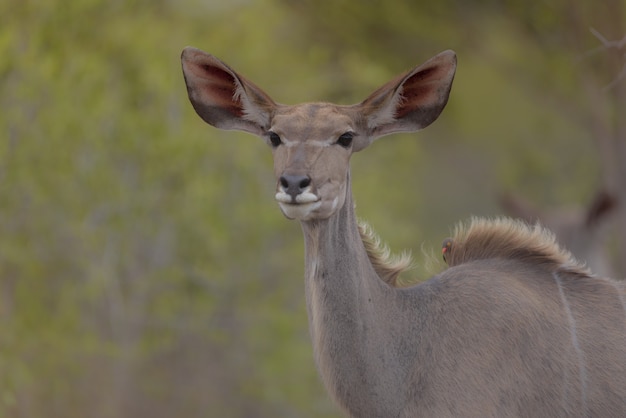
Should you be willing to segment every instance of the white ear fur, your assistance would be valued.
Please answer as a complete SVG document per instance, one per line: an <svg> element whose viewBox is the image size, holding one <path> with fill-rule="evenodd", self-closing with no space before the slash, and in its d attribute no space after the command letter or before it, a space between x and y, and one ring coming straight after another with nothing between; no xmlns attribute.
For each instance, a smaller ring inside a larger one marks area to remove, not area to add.
<svg viewBox="0 0 626 418"><path fill-rule="evenodd" d="M252 102L249 96L245 91L240 79L237 77L236 87L232 100L240 102L243 113L243 118L260 126L265 126L268 124L270 115L267 109L263 109L256 103Z"/></svg>
<svg viewBox="0 0 626 418"><path fill-rule="evenodd" d="M367 126L369 130L373 132L379 127L392 124L392 123L396 122L396 110L402 98L401 94L397 93L388 99L388 101L385 105L380 107L377 111L371 114L367 119Z"/></svg>

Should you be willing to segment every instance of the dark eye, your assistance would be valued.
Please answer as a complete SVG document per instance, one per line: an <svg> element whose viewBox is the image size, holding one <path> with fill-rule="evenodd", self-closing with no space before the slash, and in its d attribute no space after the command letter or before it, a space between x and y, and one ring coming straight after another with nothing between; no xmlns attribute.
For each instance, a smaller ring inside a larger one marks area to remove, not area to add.
<svg viewBox="0 0 626 418"><path fill-rule="evenodd" d="M351 145L353 140L354 134L350 132L346 132L340 136L336 142L339 145L345 148L349 148Z"/></svg>
<svg viewBox="0 0 626 418"><path fill-rule="evenodd" d="M281 146L282 141L279 135L273 132L269 132L269 139L272 146L273 147L278 147L280 144Z"/></svg>

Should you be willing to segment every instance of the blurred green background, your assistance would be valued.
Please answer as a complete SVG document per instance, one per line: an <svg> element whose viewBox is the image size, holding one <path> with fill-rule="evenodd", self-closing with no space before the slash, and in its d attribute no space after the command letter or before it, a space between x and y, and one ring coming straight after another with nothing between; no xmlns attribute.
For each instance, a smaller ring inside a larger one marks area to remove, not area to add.
<svg viewBox="0 0 626 418"><path fill-rule="evenodd" d="M486 0L401 1L191 0L119 0L29 1L0 2L0 416L37 418L212 417L339 417L339 410L329 401L315 371L309 342L303 292L303 246L299 224L285 220L274 203L271 154L263 142L249 135L215 130L204 124L188 103L178 57L184 45L192 45L217 55L283 103L318 100L353 104L390 78L447 48L457 51L459 64L450 102L438 122L421 133L383 138L352 159L354 190L359 216L368 220L394 250L412 249L418 266L413 273L424 278L444 268L437 261L440 243L455 223L472 215L491 216L506 214L501 196L511 194L551 214L583 214L600 190L624 202L626 151L626 2ZM625 277L626 210L623 203L588 233L617 276Z"/></svg>

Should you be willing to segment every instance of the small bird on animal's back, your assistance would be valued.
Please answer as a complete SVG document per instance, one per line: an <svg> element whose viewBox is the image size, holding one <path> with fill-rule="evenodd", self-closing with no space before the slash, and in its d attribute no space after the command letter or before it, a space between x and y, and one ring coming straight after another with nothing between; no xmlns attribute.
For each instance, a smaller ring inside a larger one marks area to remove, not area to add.
<svg viewBox="0 0 626 418"><path fill-rule="evenodd" d="M445 238L442 244L442 255L444 262L448 262L451 250L452 250L453 244L453 239L451 238Z"/></svg>

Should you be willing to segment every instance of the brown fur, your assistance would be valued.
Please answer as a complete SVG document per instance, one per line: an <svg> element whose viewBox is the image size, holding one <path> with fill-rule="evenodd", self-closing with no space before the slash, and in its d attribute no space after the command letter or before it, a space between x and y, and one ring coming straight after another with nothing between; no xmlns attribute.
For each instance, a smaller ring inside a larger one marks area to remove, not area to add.
<svg viewBox="0 0 626 418"><path fill-rule="evenodd" d="M472 218L467 224L461 223L457 225L450 249L445 258L448 265L452 267L476 260L495 259L511 259L529 262L536 266L541 266L549 272L565 272L588 277L591 274L588 269L574 258L570 252L560 247L555 238L554 234L539 224L529 225L523 221L506 218L499 218L491 220L480 218Z"/></svg>
<svg viewBox="0 0 626 418"><path fill-rule="evenodd" d="M360 221L358 225L361 238L369 259L374 269L383 281L395 287L399 285L398 280L398 276L403 272L411 268L412 264L412 257L407 253L402 253L398 256L391 254L389 249L380 239L367 222Z"/></svg>

